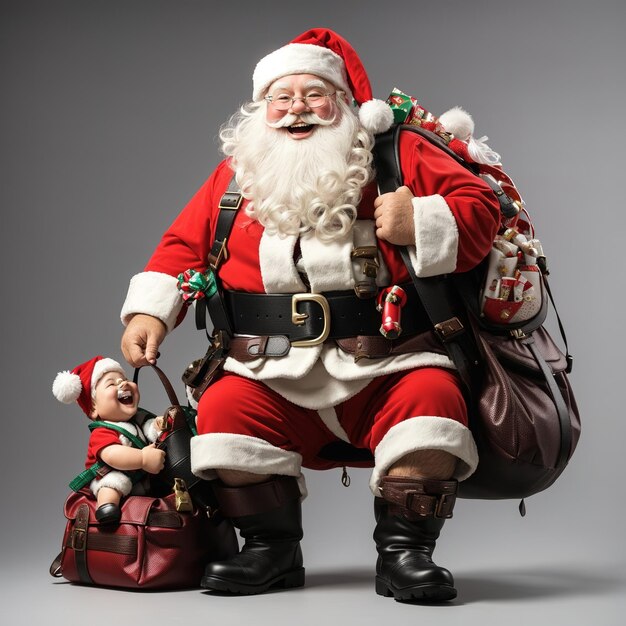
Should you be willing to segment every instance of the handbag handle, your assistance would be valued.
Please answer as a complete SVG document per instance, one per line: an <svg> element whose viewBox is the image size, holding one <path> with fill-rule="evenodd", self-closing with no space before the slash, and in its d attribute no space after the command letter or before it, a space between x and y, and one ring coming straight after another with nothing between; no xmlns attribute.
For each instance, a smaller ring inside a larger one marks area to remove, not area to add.
<svg viewBox="0 0 626 626"><path fill-rule="evenodd" d="M172 405L176 406L180 406L180 403L175 392L173 387L169 380L163 371L157 366L150 364L150 366L157 374L165 390L169 400ZM133 382L137 384L138 380L139 372L142 367L134 369Z"/></svg>

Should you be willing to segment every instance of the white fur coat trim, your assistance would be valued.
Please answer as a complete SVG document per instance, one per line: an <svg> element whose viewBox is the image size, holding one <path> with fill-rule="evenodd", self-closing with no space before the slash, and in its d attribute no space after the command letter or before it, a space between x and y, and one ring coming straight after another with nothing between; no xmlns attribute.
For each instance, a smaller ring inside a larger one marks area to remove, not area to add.
<svg viewBox="0 0 626 626"><path fill-rule="evenodd" d="M352 230L346 237L328 242L321 241L308 232L301 236L300 241L303 262L310 285L312 293L321 293L329 291L349 289L354 285L354 277L352 266L351 253L353 249Z"/></svg>
<svg viewBox="0 0 626 626"><path fill-rule="evenodd" d="M264 231L259 246L259 255L261 275L266 293L290 293L306 291L306 287L299 276L294 263L294 253L297 237L292 235L282 238L277 235L271 235Z"/></svg>
<svg viewBox="0 0 626 626"><path fill-rule="evenodd" d="M455 368L448 356L427 352L415 353L377 359L362 359L355 363L354 356L331 344L309 348L292 348L287 356L279 358L262 358L243 364L229 357L225 362L224 369L253 380L260 380L281 396L299 406L317 411L334 406L349 399L366 387L373 378L383 375L425 366Z"/></svg>
<svg viewBox="0 0 626 626"><path fill-rule="evenodd" d="M178 315L183 305L182 299L177 288L177 279L164 273L150 271L137 274L131 279L126 298L121 311L121 321L126 326L134 314L141 313L151 315L163 321L167 327L168 332L173 329Z"/></svg>
<svg viewBox="0 0 626 626"><path fill-rule="evenodd" d="M478 454L474 440L470 430L459 422L446 417L430 416L419 416L407 420L391 428L386 434L375 449L375 466L370 481L370 488L375 496L380 496L379 482L393 464L409 452L432 449L445 451L457 457L457 464L454 476L457 480L463 480L469 477L475 470L478 464Z"/></svg>
<svg viewBox="0 0 626 626"><path fill-rule="evenodd" d="M454 271L457 265L458 245L459 236L456 221L444 198L438 195L421 197L413 197L412 202L414 210L415 248L409 247L410 256L416 273L418 277L427 277L449 273Z"/></svg>
<svg viewBox="0 0 626 626"><path fill-rule="evenodd" d="M108 487L116 490L123 496L128 496L132 489L132 482L130 478L121 471L114 470L107 473L106 475L99 479L97 478L92 480L90 484L90 488L94 496L97 497L99 490L104 487Z"/></svg>

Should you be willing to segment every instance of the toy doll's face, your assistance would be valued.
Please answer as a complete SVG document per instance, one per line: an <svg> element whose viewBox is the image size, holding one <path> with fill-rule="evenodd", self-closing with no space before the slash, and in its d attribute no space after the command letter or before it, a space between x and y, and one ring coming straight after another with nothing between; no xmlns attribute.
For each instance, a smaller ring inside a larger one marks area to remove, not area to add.
<svg viewBox="0 0 626 626"><path fill-rule="evenodd" d="M91 418L119 422L126 422L136 414L139 401L139 392L136 384L126 379L125 375L120 372L112 371L103 375L96 385Z"/></svg>

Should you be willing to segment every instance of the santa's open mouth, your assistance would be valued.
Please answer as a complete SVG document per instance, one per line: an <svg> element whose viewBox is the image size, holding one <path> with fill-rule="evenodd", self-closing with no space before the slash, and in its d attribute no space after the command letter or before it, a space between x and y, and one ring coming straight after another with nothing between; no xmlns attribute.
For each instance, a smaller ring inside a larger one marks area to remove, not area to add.
<svg viewBox="0 0 626 626"><path fill-rule="evenodd" d="M133 403L133 395L131 391L129 390L123 390L118 392L118 400L121 404L128 405L132 405Z"/></svg>
<svg viewBox="0 0 626 626"><path fill-rule="evenodd" d="M288 133L295 134L304 134L309 132L314 129L314 124L307 124L300 122L287 127Z"/></svg>

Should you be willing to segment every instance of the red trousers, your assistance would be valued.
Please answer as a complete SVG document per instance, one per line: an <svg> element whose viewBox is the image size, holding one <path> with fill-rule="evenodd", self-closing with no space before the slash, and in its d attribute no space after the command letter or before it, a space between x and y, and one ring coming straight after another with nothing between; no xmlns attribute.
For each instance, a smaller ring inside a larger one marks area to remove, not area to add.
<svg viewBox="0 0 626 626"><path fill-rule="evenodd" d="M477 463L474 443L467 427L467 409L455 374L447 370L429 367L405 371L376 378L355 396L331 409L316 411L300 407L288 401L262 383L233 374L225 373L204 392L198 408L198 436L192 443L192 465L199 476L209 469L236 469L258 473L272 473L299 475L300 466L313 469L326 469L347 464L340 461L330 461L317 456L323 447L340 439L346 439L356 447L368 449L374 455L376 482L379 474L407 453L422 449L438 449L450 452L462 461L460 475L471 473Z"/></svg>

